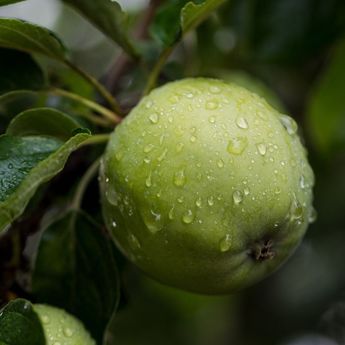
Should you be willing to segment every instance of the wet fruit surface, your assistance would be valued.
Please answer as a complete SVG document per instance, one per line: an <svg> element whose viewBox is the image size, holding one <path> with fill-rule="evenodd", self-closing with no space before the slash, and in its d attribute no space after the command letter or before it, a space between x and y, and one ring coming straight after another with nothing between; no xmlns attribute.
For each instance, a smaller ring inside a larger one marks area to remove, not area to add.
<svg viewBox="0 0 345 345"><path fill-rule="evenodd" d="M47 345L96 345L95 341L93 340L85 329L81 322L74 317L63 310L46 305L34 305L34 309L41 321L44 331Z"/></svg>
<svg viewBox="0 0 345 345"><path fill-rule="evenodd" d="M192 291L212 294L233 292L254 283L273 271L289 256L301 240L314 213L311 205L312 199L313 173L307 161L306 154L297 134L297 125L293 119L279 113L267 104L265 100L241 87L216 80L199 78L184 80L168 84L155 90L140 103L115 131L112 136L102 163L100 174L103 210L107 226L117 244L129 259L150 275L167 284Z"/></svg>

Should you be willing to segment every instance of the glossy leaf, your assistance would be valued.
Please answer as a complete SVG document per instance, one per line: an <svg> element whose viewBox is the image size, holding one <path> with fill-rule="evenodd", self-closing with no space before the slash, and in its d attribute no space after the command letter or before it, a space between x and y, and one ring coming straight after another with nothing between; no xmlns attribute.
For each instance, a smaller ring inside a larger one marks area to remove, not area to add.
<svg viewBox="0 0 345 345"><path fill-rule="evenodd" d="M65 140L71 137L73 131L80 127L80 124L70 116L60 111L50 108L35 108L23 112L19 114L12 120L7 129L7 134L17 136L46 135L56 137Z"/></svg>
<svg viewBox="0 0 345 345"><path fill-rule="evenodd" d="M53 138L37 137L15 137L4 135L0 137L1 188L0 195L0 232L7 228L14 220L22 214L30 199L35 193L39 186L48 181L62 170L70 154L84 141L91 136L86 133L80 133L71 138L65 143Z"/></svg>
<svg viewBox="0 0 345 345"><path fill-rule="evenodd" d="M104 234L101 227L85 214L79 211L70 211L45 228L39 247L33 277L33 292L40 302L54 304L71 312L83 322L100 345L108 323L117 307L119 296L119 280L111 241Z"/></svg>
<svg viewBox="0 0 345 345"><path fill-rule="evenodd" d="M0 49L0 64L1 68L0 81L0 95L9 92L17 90L38 90L44 88L45 84L45 78L42 71L35 61L27 54L22 52L6 49Z"/></svg>
<svg viewBox="0 0 345 345"><path fill-rule="evenodd" d="M3 6L12 4L24 1L26 0L0 0L0 6Z"/></svg>
<svg viewBox="0 0 345 345"><path fill-rule="evenodd" d="M345 78L345 40L336 49L334 56L324 74L319 81L311 95L308 113L308 118L312 136L314 140L315 145L323 152L335 149L345 149L345 105L344 100Z"/></svg>
<svg viewBox="0 0 345 345"><path fill-rule="evenodd" d="M120 6L116 1L102 0L62 0L66 3L72 6L88 19L101 31L107 36L122 47L129 55L134 56L137 54L127 35L127 16L125 12L123 12Z"/></svg>
<svg viewBox="0 0 345 345"><path fill-rule="evenodd" d="M151 27L151 35L165 46L172 46L180 37L196 27L224 2L226 0L204 0L198 1L174 0L168 2L162 6L161 6Z"/></svg>
<svg viewBox="0 0 345 345"><path fill-rule="evenodd" d="M31 53L38 53L57 60L63 61L66 59L65 50L61 42L53 32L47 29L34 24L29 23L23 20L6 18L0 18L0 47L14 49Z"/></svg>
<svg viewBox="0 0 345 345"><path fill-rule="evenodd" d="M206 0L198 4L191 2L187 3L183 8L181 14L181 24L183 33L187 33L189 31L193 29L197 26L204 20L215 10L226 1L224 0Z"/></svg>
<svg viewBox="0 0 345 345"><path fill-rule="evenodd" d="M45 345L46 343L44 333L39 319L37 315L34 311L31 303L22 299L18 299L8 303L0 312L0 344L11 345Z"/></svg>
<svg viewBox="0 0 345 345"><path fill-rule="evenodd" d="M42 137L26 137L22 138L5 135L0 137L0 167L1 175L0 198L1 203L11 196L30 171L39 163L45 159L59 148L62 144L60 140Z"/></svg>
<svg viewBox="0 0 345 345"><path fill-rule="evenodd" d="M187 0L174 0L169 2L168 2L160 7L157 13L154 21L150 29L151 34L157 41L161 43L165 46L170 46L174 44L178 39L181 35L181 27L179 18L182 8L186 4Z"/></svg>

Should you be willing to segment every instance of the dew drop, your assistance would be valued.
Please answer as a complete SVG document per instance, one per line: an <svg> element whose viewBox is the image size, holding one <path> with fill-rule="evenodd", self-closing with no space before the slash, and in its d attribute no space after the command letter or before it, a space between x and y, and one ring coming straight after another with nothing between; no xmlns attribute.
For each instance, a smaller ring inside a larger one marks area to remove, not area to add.
<svg viewBox="0 0 345 345"><path fill-rule="evenodd" d="M145 163L148 164L151 162L151 159L147 157L145 157L144 160Z"/></svg>
<svg viewBox="0 0 345 345"><path fill-rule="evenodd" d="M208 119L209 122L213 124L214 123L216 122L216 118L214 116L210 116Z"/></svg>
<svg viewBox="0 0 345 345"><path fill-rule="evenodd" d="M175 206L173 206L170 210L168 216L169 219L172 220L174 219L174 210Z"/></svg>
<svg viewBox="0 0 345 345"><path fill-rule="evenodd" d="M220 158L217 162L217 166L220 168L223 168L224 166L224 161L221 159Z"/></svg>
<svg viewBox="0 0 345 345"><path fill-rule="evenodd" d="M244 151L248 144L248 141L246 137L237 137L230 139L227 147L227 151L232 154L239 155Z"/></svg>
<svg viewBox="0 0 345 345"><path fill-rule="evenodd" d="M169 149L165 148L161 155L156 159L160 162L164 160L167 154L168 150Z"/></svg>
<svg viewBox="0 0 345 345"><path fill-rule="evenodd" d="M180 96L176 94L174 95L173 95L169 98L169 102L173 104L175 104L179 102L180 98Z"/></svg>
<svg viewBox="0 0 345 345"><path fill-rule="evenodd" d="M146 179L145 184L147 188L148 186L148 188L152 186L152 173L150 172Z"/></svg>
<svg viewBox="0 0 345 345"><path fill-rule="evenodd" d="M233 200L235 205L236 205L240 204L243 200L243 195L241 191L236 190L235 192L234 190L233 196Z"/></svg>
<svg viewBox="0 0 345 345"><path fill-rule="evenodd" d="M184 213L182 217L182 221L186 224L188 224L192 223L195 218L195 216L193 212L189 208L186 213Z"/></svg>
<svg viewBox="0 0 345 345"><path fill-rule="evenodd" d="M310 212L308 218L309 223L314 223L316 221L317 217L317 213L314 207L311 207Z"/></svg>
<svg viewBox="0 0 345 345"><path fill-rule="evenodd" d="M258 117L262 119L263 120L267 120L267 116L264 112L260 111L256 111L258 112L256 113Z"/></svg>
<svg viewBox="0 0 345 345"><path fill-rule="evenodd" d="M227 234L225 237L220 240L219 244L219 248L221 252L226 252L231 249L232 240L230 234Z"/></svg>
<svg viewBox="0 0 345 345"><path fill-rule="evenodd" d="M67 337L71 337L73 336L73 332L72 329L68 328L64 328L63 331L64 335Z"/></svg>
<svg viewBox="0 0 345 345"><path fill-rule="evenodd" d="M149 210L151 211L147 214L144 214L143 221L144 219L145 224L150 232L153 234L157 233L158 232L163 229L163 225L164 226L162 217L160 213L153 211L155 210Z"/></svg>
<svg viewBox="0 0 345 345"><path fill-rule="evenodd" d="M258 145L257 143L257 148L260 155L264 156L266 153L267 152L267 148L265 144L263 143L259 143Z"/></svg>
<svg viewBox="0 0 345 345"><path fill-rule="evenodd" d="M193 134L190 138L190 140L192 143L196 142L197 139Z"/></svg>
<svg viewBox="0 0 345 345"><path fill-rule="evenodd" d="M198 197L195 202L196 206L199 208L203 207L202 206L202 201L201 197Z"/></svg>
<svg viewBox="0 0 345 345"><path fill-rule="evenodd" d="M141 245L138 239L134 234L130 234L128 237L128 241L129 245L131 248L131 249L135 251L140 249L141 247Z"/></svg>
<svg viewBox="0 0 345 345"><path fill-rule="evenodd" d="M219 94L221 92L221 88L217 86L211 86L209 89L210 92L214 94Z"/></svg>
<svg viewBox="0 0 345 345"><path fill-rule="evenodd" d="M151 152L154 147L154 145L153 144L149 144L144 147L144 152L147 153Z"/></svg>
<svg viewBox="0 0 345 345"><path fill-rule="evenodd" d="M249 187L245 187L244 190L244 195L247 196L250 194L250 190Z"/></svg>
<svg viewBox="0 0 345 345"><path fill-rule="evenodd" d="M184 197L182 196L177 198L178 203L181 203L181 205L184 201Z"/></svg>
<svg viewBox="0 0 345 345"><path fill-rule="evenodd" d="M174 184L179 187L180 187L184 186L186 182L186 178L184 169L182 169L178 171L174 174Z"/></svg>
<svg viewBox="0 0 345 345"><path fill-rule="evenodd" d="M281 189L278 187L277 186L274 190L274 192L277 196L278 195L281 193Z"/></svg>
<svg viewBox="0 0 345 345"><path fill-rule="evenodd" d="M285 128L289 135L293 135L297 132L298 128L296 121L289 116L285 115L281 115L280 117L280 121Z"/></svg>
<svg viewBox="0 0 345 345"><path fill-rule="evenodd" d="M146 108L149 109L151 108L153 104L152 100L148 100L145 105Z"/></svg>
<svg viewBox="0 0 345 345"><path fill-rule="evenodd" d="M304 175L301 175L299 182L301 189L305 189L307 187L306 184Z"/></svg>
<svg viewBox="0 0 345 345"><path fill-rule="evenodd" d="M299 223L303 222L303 207L297 199L295 195L291 203L290 212L290 221L296 221Z"/></svg>
<svg viewBox="0 0 345 345"><path fill-rule="evenodd" d="M112 227L115 228L117 227L117 224L113 219L112 223Z"/></svg>
<svg viewBox="0 0 345 345"><path fill-rule="evenodd" d="M214 204L214 198L215 197L212 196L208 197L207 201L209 206L213 206Z"/></svg>
<svg viewBox="0 0 345 345"><path fill-rule="evenodd" d="M243 129L247 129L248 127L248 123L246 119L242 117L238 117L236 120L236 124L239 128Z"/></svg>
<svg viewBox="0 0 345 345"><path fill-rule="evenodd" d="M152 122L150 123L157 124L159 120L159 115L156 113L154 113L149 116L149 120Z"/></svg>
<svg viewBox="0 0 345 345"><path fill-rule="evenodd" d="M206 109L210 110L214 110L218 108L219 104L217 101L210 101L206 102Z"/></svg>
<svg viewBox="0 0 345 345"><path fill-rule="evenodd" d="M42 318L42 322L45 324L49 324L50 323L50 319L47 315L43 315Z"/></svg>

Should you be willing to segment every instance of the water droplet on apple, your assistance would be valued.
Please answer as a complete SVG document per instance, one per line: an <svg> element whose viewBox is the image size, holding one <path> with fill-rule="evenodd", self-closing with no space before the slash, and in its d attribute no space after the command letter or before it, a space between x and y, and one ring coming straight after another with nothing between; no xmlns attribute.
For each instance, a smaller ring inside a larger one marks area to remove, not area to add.
<svg viewBox="0 0 345 345"><path fill-rule="evenodd" d="M229 140L227 148L227 151L232 154L239 155L244 151L248 144L247 138L245 137L236 137Z"/></svg>

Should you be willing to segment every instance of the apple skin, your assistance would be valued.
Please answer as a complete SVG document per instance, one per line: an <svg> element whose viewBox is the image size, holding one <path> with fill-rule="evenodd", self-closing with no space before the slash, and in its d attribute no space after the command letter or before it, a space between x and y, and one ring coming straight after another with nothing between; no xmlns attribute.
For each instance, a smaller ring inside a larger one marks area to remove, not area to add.
<svg viewBox="0 0 345 345"><path fill-rule="evenodd" d="M96 345L96 343L85 329L82 323L77 319L63 310L52 306L40 304L34 305L34 310L37 314L42 324L47 344L48 345Z"/></svg>
<svg viewBox="0 0 345 345"><path fill-rule="evenodd" d="M195 78L169 83L154 90L138 104L112 134L101 164L100 179L103 213L107 227L120 250L144 272L163 283L193 292L208 294L224 294L234 292L257 282L278 268L298 246L313 215L312 200L313 172L307 161L306 152L296 132L297 126L293 119L276 111L262 98L237 85L213 79Z"/></svg>

